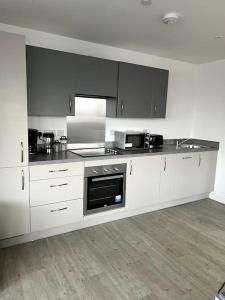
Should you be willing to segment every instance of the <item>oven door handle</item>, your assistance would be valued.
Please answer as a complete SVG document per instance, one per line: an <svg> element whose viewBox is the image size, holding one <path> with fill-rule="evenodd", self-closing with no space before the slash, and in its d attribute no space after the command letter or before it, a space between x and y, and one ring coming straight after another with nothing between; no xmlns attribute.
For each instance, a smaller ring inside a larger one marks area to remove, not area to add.
<svg viewBox="0 0 225 300"><path fill-rule="evenodd" d="M113 176L108 176L102 177L92 178L92 182L107 181L105 180L117 179L124 178L124 175L111 175Z"/></svg>

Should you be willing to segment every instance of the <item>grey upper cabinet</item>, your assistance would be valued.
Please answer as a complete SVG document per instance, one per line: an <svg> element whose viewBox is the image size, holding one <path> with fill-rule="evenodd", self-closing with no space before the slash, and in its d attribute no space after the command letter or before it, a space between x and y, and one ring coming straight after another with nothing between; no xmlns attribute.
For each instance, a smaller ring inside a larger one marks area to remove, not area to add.
<svg viewBox="0 0 225 300"><path fill-rule="evenodd" d="M76 55L69 53L30 46L27 46L27 79L28 101L28 115L55 116L65 116L74 114L74 103L73 99L75 94L75 61Z"/></svg>
<svg viewBox="0 0 225 300"><path fill-rule="evenodd" d="M165 117L166 111L167 90L168 82L168 71L149 67L126 63L121 62L119 65L119 75L118 96L117 117L122 118L161 118Z"/></svg>
<svg viewBox="0 0 225 300"><path fill-rule="evenodd" d="M165 118L166 116L167 93L168 87L168 80L169 72L168 70L158 69L153 69L154 74L153 79L154 84L153 85L152 99L151 114L151 118Z"/></svg>
<svg viewBox="0 0 225 300"><path fill-rule="evenodd" d="M80 55L77 55L75 65L76 72L75 85L75 93L78 95L87 95L97 97L99 96L102 97L114 98L117 97L117 92L118 70L118 62L109 60L92 57Z"/></svg>
<svg viewBox="0 0 225 300"><path fill-rule="evenodd" d="M27 46L27 80L28 102L28 114L39 116L65 116L74 115L74 99L75 95L81 96L100 97L104 97L108 99L107 104L107 116L122 118L164 118L166 114L167 88L168 86L168 71L144 66L114 61L53 50L31 46Z"/></svg>

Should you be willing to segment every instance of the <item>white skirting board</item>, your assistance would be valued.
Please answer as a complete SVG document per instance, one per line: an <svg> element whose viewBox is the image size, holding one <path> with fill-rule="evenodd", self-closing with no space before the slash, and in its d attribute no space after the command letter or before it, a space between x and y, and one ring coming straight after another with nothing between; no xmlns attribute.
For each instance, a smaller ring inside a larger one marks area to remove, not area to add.
<svg viewBox="0 0 225 300"><path fill-rule="evenodd" d="M64 226L52 228L44 231L34 232L20 236L14 237L9 239L1 240L0 243L0 248L2 248L24 243L29 242L40 239L65 233L105 223L137 215L155 211L175 206L204 199L209 197L209 194L201 194L203 195L193 196L193 197L174 200L167 202L152 205L148 207L145 207L133 210L129 210L125 208L121 208L88 216L84 216L83 221L76 223L69 224Z"/></svg>

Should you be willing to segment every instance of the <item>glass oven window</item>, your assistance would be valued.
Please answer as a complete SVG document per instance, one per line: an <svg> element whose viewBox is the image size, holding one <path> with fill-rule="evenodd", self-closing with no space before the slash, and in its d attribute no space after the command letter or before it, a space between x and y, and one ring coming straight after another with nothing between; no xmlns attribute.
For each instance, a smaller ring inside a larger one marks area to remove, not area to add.
<svg viewBox="0 0 225 300"><path fill-rule="evenodd" d="M94 177L88 178L87 205L87 210L97 209L100 208L114 205L121 204L123 201L123 174L118 174L114 175Z"/></svg>

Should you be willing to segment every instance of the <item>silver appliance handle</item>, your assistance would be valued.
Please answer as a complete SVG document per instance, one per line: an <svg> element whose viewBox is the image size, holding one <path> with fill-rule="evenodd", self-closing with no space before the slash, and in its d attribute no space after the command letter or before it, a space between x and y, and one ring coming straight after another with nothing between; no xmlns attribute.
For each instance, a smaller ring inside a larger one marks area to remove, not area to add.
<svg viewBox="0 0 225 300"><path fill-rule="evenodd" d="M130 161L130 177L132 175L133 169L133 164L131 159Z"/></svg>
<svg viewBox="0 0 225 300"><path fill-rule="evenodd" d="M198 166L200 167L202 162L202 158L200 154L199 157L199 165Z"/></svg>
<svg viewBox="0 0 225 300"><path fill-rule="evenodd" d="M52 210L50 210L51 213L55 212L64 211L62 210L67 210L69 208L67 207L63 207L63 208Z"/></svg>
<svg viewBox="0 0 225 300"><path fill-rule="evenodd" d="M65 184L52 185L50 185L51 188L58 187L67 186L69 184L67 183L63 183Z"/></svg>
<svg viewBox="0 0 225 300"><path fill-rule="evenodd" d="M24 146L22 140L21 142L21 163L25 162L24 161Z"/></svg>
<svg viewBox="0 0 225 300"><path fill-rule="evenodd" d="M111 175L113 176L109 176L94 178L92 178L92 182L107 181L105 180L117 179L124 178L124 175Z"/></svg>
<svg viewBox="0 0 225 300"><path fill-rule="evenodd" d="M124 104L122 100L121 102L121 115L123 115L124 108Z"/></svg>
<svg viewBox="0 0 225 300"><path fill-rule="evenodd" d="M69 170L67 169L62 169L60 170L49 170L50 173L61 172L65 172Z"/></svg>
<svg viewBox="0 0 225 300"><path fill-rule="evenodd" d="M22 175L22 190L26 189L25 188L25 179L24 170L21 171Z"/></svg>
<svg viewBox="0 0 225 300"><path fill-rule="evenodd" d="M72 111L72 97L70 94L69 99L69 112L71 115Z"/></svg>

